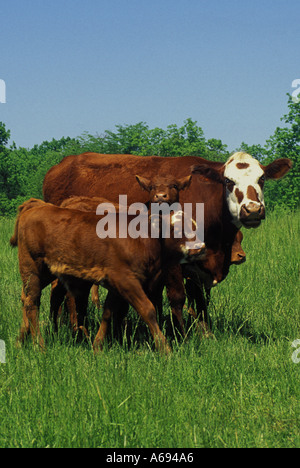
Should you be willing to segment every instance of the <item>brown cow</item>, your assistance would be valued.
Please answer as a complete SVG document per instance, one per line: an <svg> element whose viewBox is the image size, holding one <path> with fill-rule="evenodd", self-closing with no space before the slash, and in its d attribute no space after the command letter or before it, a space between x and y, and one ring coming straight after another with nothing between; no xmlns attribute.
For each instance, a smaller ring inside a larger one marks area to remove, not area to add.
<svg viewBox="0 0 300 468"><path fill-rule="evenodd" d="M189 156L164 158L155 156L147 157L128 155L106 155L94 153L86 153L76 156L69 156L63 159L60 163L49 170L45 177L43 188L44 200L58 205L66 198L73 195L100 196L117 203L120 194L127 194L129 204L139 201L146 203L148 196L142 196L138 191L134 183L135 174L145 174L151 179L158 175L180 177L189 176L191 166L198 166L197 174L201 174L206 178L216 180L226 185L225 197L232 220L237 227L255 227L264 217L263 185L265 179L278 179L284 176L292 167L292 162L286 158L276 160L268 165L264 166L247 153L239 152L232 155L226 163L208 161L202 158Z"/></svg>
<svg viewBox="0 0 300 468"><path fill-rule="evenodd" d="M109 299L121 297L125 301L132 305L148 325L158 349L169 351L168 344L157 323L155 309L150 298L155 297L155 291L160 283L163 269L182 261L189 262L198 261L205 255L203 243L199 249L189 250L185 247L185 239L165 238L99 238L96 233L96 227L99 222L99 216L81 211L61 208L48 204L28 209L31 202L20 207L14 235L11 240L13 246L18 245L20 271L23 284L22 298L23 302L23 322L20 333L20 340L24 341L25 336L31 332L34 342L38 337L42 347L43 343L40 334L38 316L41 290L57 277L75 297L79 328L83 328L89 292L92 284L101 284L110 291ZM100 347L105 336L107 322L111 312L111 302L104 311L102 323L94 343L95 350ZM148 231L151 227L151 218L147 215ZM117 226L120 222L119 214L116 214ZM133 216L128 216L128 223L132 220Z"/></svg>
<svg viewBox="0 0 300 468"><path fill-rule="evenodd" d="M157 175L171 175L175 177L183 177L190 174L191 167L195 165L195 174L189 187L181 196L180 203L205 203L205 241L207 248L207 255L199 265L198 274L208 288L224 279L228 273L231 262L232 248L238 230L241 226L250 227L257 227L265 216L263 193L264 179L280 179L291 169L292 163L288 158L275 160L266 167L246 153L239 152L231 156L226 163L208 161L202 158L189 156L176 158L146 157L127 155L103 155L89 152L78 156L68 156L48 171L44 180L43 191L45 201L57 204L71 195L102 196L108 198L114 202L118 202L120 193L128 196L128 204L139 201L145 203L148 195L139 192L134 182L135 174L144 173L150 179ZM185 291L182 283L172 281L177 276L170 274L171 281L167 285L171 304L175 316L180 317L185 298Z"/></svg>

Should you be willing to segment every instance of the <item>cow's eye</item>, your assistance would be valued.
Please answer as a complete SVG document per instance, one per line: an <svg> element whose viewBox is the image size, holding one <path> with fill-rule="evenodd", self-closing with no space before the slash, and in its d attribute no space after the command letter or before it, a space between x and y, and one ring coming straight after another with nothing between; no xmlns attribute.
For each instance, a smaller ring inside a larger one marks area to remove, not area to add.
<svg viewBox="0 0 300 468"><path fill-rule="evenodd" d="M176 184L172 184L171 186L170 184L170 189L176 189L177 191L178 187Z"/></svg>
<svg viewBox="0 0 300 468"><path fill-rule="evenodd" d="M265 176L264 175L260 177L259 182L263 183L265 180Z"/></svg>
<svg viewBox="0 0 300 468"><path fill-rule="evenodd" d="M235 182L227 178L225 178L225 181L226 185L235 185Z"/></svg>

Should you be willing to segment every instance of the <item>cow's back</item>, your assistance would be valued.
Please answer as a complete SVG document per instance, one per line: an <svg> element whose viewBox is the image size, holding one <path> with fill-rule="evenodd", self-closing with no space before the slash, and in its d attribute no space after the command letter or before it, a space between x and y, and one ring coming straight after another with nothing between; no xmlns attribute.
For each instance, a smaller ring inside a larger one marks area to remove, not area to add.
<svg viewBox="0 0 300 468"><path fill-rule="evenodd" d="M169 158L154 156L116 155L112 154L108 155L95 153L84 153L77 156L72 155L65 158L57 165L50 169L45 177L43 188L44 200L58 205L65 199L71 196L104 197L115 203L119 203L119 194L128 195L128 205L137 202L147 203L148 194L142 191L136 181L135 175L142 175L150 179L157 175L166 176L184 177L190 174L192 165L209 162L201 158L190 156Z"/></svg>

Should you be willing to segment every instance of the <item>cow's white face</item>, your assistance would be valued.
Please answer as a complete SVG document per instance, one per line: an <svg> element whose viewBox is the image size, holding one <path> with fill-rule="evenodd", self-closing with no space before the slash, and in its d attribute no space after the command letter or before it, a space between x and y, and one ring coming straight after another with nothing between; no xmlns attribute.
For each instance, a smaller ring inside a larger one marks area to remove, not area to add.
<svg viewBox="0 0 300 468"><path fill-rule="evenodd" d="M224 184L226 188L226 198L229 211L232 217L232 221L239 229L242 225L248 228L253 227L257 227L265 217L265 207L263 191L264 181L268 179L280 179L292 168L292 161L287 158L278 159L265 166L260 163L249 154L242 152L237 152L231 156L225 164L219 163L204 163L197 165L191 167L192 173L199 174L220 183Z"/></svg>
<svg viewBox="0 0 300 468"><path fill-rule="evenodd" d="M235 225L240 228L242 224L246 227L257 227L265 216L265 207L263 189L265 178L264 170L258 161L248 154L239 152L231 156L225 164L224 171L224 179L226 187L226 196L229 209Z"/></svg>

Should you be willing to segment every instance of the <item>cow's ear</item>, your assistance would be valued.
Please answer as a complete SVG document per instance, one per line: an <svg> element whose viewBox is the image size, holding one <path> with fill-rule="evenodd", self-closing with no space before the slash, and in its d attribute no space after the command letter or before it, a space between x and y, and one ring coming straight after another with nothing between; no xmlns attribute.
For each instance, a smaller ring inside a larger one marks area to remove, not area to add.
<svg viewBox="0 0 300 468"><path fill-rule="evenodd" d="M264 170L265 176L268 179L279 179L283 177L292 167L293 164L291 160L287 158L281 158L283 159L278 159L266 166L262 166L263 170Z"/></svg>
<svg viewBox="0 0 300 468"><path fill-rule="evenodd" d="M184 189L189 187L192 179L192 175L187 176L179 180L177 185L179 190L184 190Z"/></svg>
<svg viewBox="0 0 300 468"><path fill-rule="evenodd" d="M148 179L141 177L137 175L136 174L136 179L142 188L142 189L147 191L150 192L151 190L151 183Z"/></svg>
<svg viewBox="0 0 300 468"><path fill-rule="evenodd" d="M203 176L208 179L224 184L224 179L222 170L217 169L209 166L205 164L200 164L202 165L195 165L191 167L191 170L192 174L199 174Z"/></svg>

